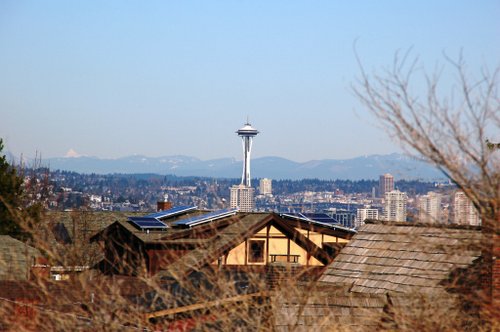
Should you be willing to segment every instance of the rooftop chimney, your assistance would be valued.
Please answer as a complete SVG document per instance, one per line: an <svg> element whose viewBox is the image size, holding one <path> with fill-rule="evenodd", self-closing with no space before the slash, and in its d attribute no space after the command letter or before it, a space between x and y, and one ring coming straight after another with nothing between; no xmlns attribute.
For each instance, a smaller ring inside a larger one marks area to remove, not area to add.
<svg viewBox="0 0 500 332"><path fill-rule="evenodd" d="M168 194L165 194L162 200L159 200L157 203L157 212L167 210L172 208L172 203L168 201Z"/></svg>

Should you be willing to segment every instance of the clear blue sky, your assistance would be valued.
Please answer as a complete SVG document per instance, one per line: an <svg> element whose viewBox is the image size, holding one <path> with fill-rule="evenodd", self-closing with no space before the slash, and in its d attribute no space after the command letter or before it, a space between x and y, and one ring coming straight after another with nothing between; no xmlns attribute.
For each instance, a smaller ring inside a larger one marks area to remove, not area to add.
<svg viewBox="0 0 500 332"><path fill-rule="evenodd" d="M31 155L38 151L45 157L63 156L71 148L81 154L109 158L135 154L154 156L182 154L205 159L224 157L241 158L241 143L234 131L243 125L247 117L261 133L254 141L253 156L279 156L298 161L347 158L368 154L384 154L399 150L353 96L350 87L359 73L354 56L353 43L357 39L357 49L367 68L377 69L390 64L396 50L412 47L426 68L433 69L437 62L443 63L442 51L454 56L462 49L469 68L477 69L483 64L497 66L500 59L500 1L162 1L41 1L1 0L0 5L0 135L11 153Z"/></svg>

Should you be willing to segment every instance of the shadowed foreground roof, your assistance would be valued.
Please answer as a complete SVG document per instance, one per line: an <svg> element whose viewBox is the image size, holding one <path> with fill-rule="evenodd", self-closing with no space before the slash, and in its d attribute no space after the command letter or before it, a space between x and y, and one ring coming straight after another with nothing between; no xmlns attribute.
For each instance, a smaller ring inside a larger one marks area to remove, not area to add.
<svg viewBox="0 0 500 332"><path fill-rule="evenodd" d="M476 324L473 307L468 309L462 290L473 293L475 287L467 287L469 283L478 281L470 277L478 274L473 271L480 256L481 232L479 228L463 227L449 227L400 223L387 224L379 223L365 224L335 259L325 270L316 289L287 297L286 292L274 298L275 312L275 324L277 331L361 331L409 329L406 330L426 330L459 329ZM465 287L460 289L462 281Z"/></svg>
<svg viewBox="0 0 500 332"><path fill-rule="evenodd" d="M384 308L387 304L387 296L380 294L365 294L349 292L347 287L336 287L324 285L319 288L310 291L303 287L298 288L298 293L290 295L287 291L276 293L273 299L274 311L274 323L276 331L280 332L297 331L372 331L377 330L384 315Z"/></svg>
<svg viewBox="0 0 500 332"><path fill-rule="evenodd" d="M28 279L29 269L34 262L34 258L42 256L39 250L7 235L0 235L0 280L24 280Z"/></svg>
<svg viewBox="0 0 500 332"><path fill-rule="evenodd" d="M326 270L319 282L351 285L351 292L376 293L407 293L415 291L429 294L444 291L443 282L447 280L454 271L470 267L481 254L480 247L481 233L478 228L456 228L425 226L415 226L407 223L403 224L386 224L377 223L364 225Z"/></svg>

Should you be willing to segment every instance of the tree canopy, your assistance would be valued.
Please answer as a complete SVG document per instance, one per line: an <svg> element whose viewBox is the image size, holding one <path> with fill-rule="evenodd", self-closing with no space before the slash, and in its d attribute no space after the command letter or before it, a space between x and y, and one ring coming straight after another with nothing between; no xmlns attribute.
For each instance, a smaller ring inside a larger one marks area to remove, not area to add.
<svg viewBox="0 0 500 332"><path fill-rule="evenodd" d="M23 190L22 186L23 180L17 173L16 169L8 163L6 155L2 154L3 148L3 140L0 138L0 234L6 234L18 237L22 235L22 229L19 222L21 213L19 209L22 201L22 196Z"/></svg>

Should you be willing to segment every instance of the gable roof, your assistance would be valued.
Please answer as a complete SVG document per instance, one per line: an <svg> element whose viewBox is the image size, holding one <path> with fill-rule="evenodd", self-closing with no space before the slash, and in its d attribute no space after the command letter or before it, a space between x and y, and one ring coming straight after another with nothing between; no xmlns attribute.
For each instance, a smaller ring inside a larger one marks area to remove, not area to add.
<svg viewBox="0 0 500 332"><path fill-rule="evenodd" d="M154 229L145 230L135 227L130 221L123 218L116 219L114 223L103 229L91 237L91 241L105 239L114 231L113 228L120 227L132 235L145 244L161 244L168 240L184 238L190 235L206 231L207 230L213 230L218 227L223 227L239 219L232 217L225 218L189 229L181 229L171 227L173 223L179 220L208 213L206 211L198 210L191 212L162 221L170 227L164 230Z"/></svg>
<svg viewBox="0 0 500 332"><path fill-rule="evenodd" d="M230 225L220 231L203 246L197 249L191 251L175 262L170 266L168 271L160 271L157 276L160 278L167 276L171 276L171 272L182 277L192 270L198 269L216 259L224 253L243 241L248 234L255 232L266 224L270 218L270 214L239 214L238 222Z"/></svg>
<svg viewBox="0 0 500 332"><path fill-rule="evenodd" d="M475 319L475 310L467 310L467 298L462 296L463 290L472 291L474 287L462 286L461 282L471 283L467 275L476 274L474 270L481 254L481 230L476 227L455 227L432 225L419 225L407 223L388 223L375 222L362 226L358 232L328 267L319 280L318 288L288 297L274 299L275 327L277 331L307 331L311 330L368 331L385 329L394 330L404 327L419 327L431 330L455 327L460 329L469 324L479 324Z"/></svg>
<svg viewBox="0 0 500 332"><path fill-rule="evenodd" d="M123 212L107 211L46 211L44 217L45 222L39 225L34 231L40 248L52 252L52 257L57 259L57 264L69 264L85 266L94 266L100 262L104 257L98 244L88 242L92 236L106 228L118 219L125 218L127 214Z"/></svg>
<svg viewBox="0 0 500 332"><path fill-rule="evenodd" d="M325 264L331 260L330 256L321 248L320 248L293 227L289 225L282 219L274 213L244 213L236 215L237 221L232 223L226 227L218 230L213 237L210 238L196 249L192 250L170 266L168 271L159 272L157 277L171 277L174 273L176 277L183 276L190 272L198 269L212 262L253 235L267 225L272 225L282 232L301 247L307 251L314 257Z"/></svg>
<svg viewBox="0 0 500 332"><path fill-rule="evenodd" d="M39 250L30 246L25 243L6 235L0 235L0 280L24 280L28 279L29 270L34 262L34 258L42 256Z"/></svg>
<svg viewBox="0 0 500 332"><path fill-rule="evenodd" d="M480 254L481 233L479 228L457 228L430 226L418 226L407 223L387 224L376 223L363 225L354 237L327 268L319 281L332 284L344 284L351 285L351 291L367 293L384 293L388 292L405 293L416 291L420 293L432 293L444 291L443 283L447 280L454 271L471 267Z"/></svg>
<svg viewBox="0 0 500 332"><path fill-rule="evenodd" d="M253 236L267 225L274 227L320 262L326 265L333 259L333 255L317 245L306 236L304 230L306 230L349 239L356 231L333 228L329 225L324 225L316 223L299 223L294 220L286 219L275 213L264 212L238 213L189 228L181 228L173 227L177 221L206 213L206 211L195 210L183 215L161 220L168 227L160 229L142 229L138 227L129 220L118 220L92 237L90 241L101 241L113 243L113 238L123 238L131 239L145 250L176 250L183 251L175 261L170 263L170 269L178 276L198 270L202 267L210 264L249 238ZM164 272L160 276L170 277L170 273Z"/></svg>
<svg viewBox="0 0 500 332"><path fill-rule="evenodd" d="M46 217L51 225L51 230L53 234L53 238L48 239L52 244L61 243L70 243L87 240L92 236L101 231L116 221L124 218L128 215L136 215L137 213L133 212L99 211L82 211L46 211Z"/></svg>
<svg viewBox="0 0 500 332"><path fill-rule="evenodd" d="M211 222L188 229L171 227L176 221L206 214L209 211L195 210L182 215L162 220L168 227L167 229L152 229L146 230L140 229L133 225L130 221L123 218L116 219L114 223L109 223L107 228L102 229L91 237L91 241L102 239L108 236L113 227L121 227L145 244L160 244L170 240L177 240L181 238L204 238L204 236L197 236L210 231L217 231L231 224L240 222L242 217L249 215L273 215L275 219L280 219L286 224L301 229L308 230L343 238L350 239L357 231L337 226L323 225L316 223L309 223L298 220L280 218L279 214L266 212L238 213L236 215L222 218Z"/></svg>

